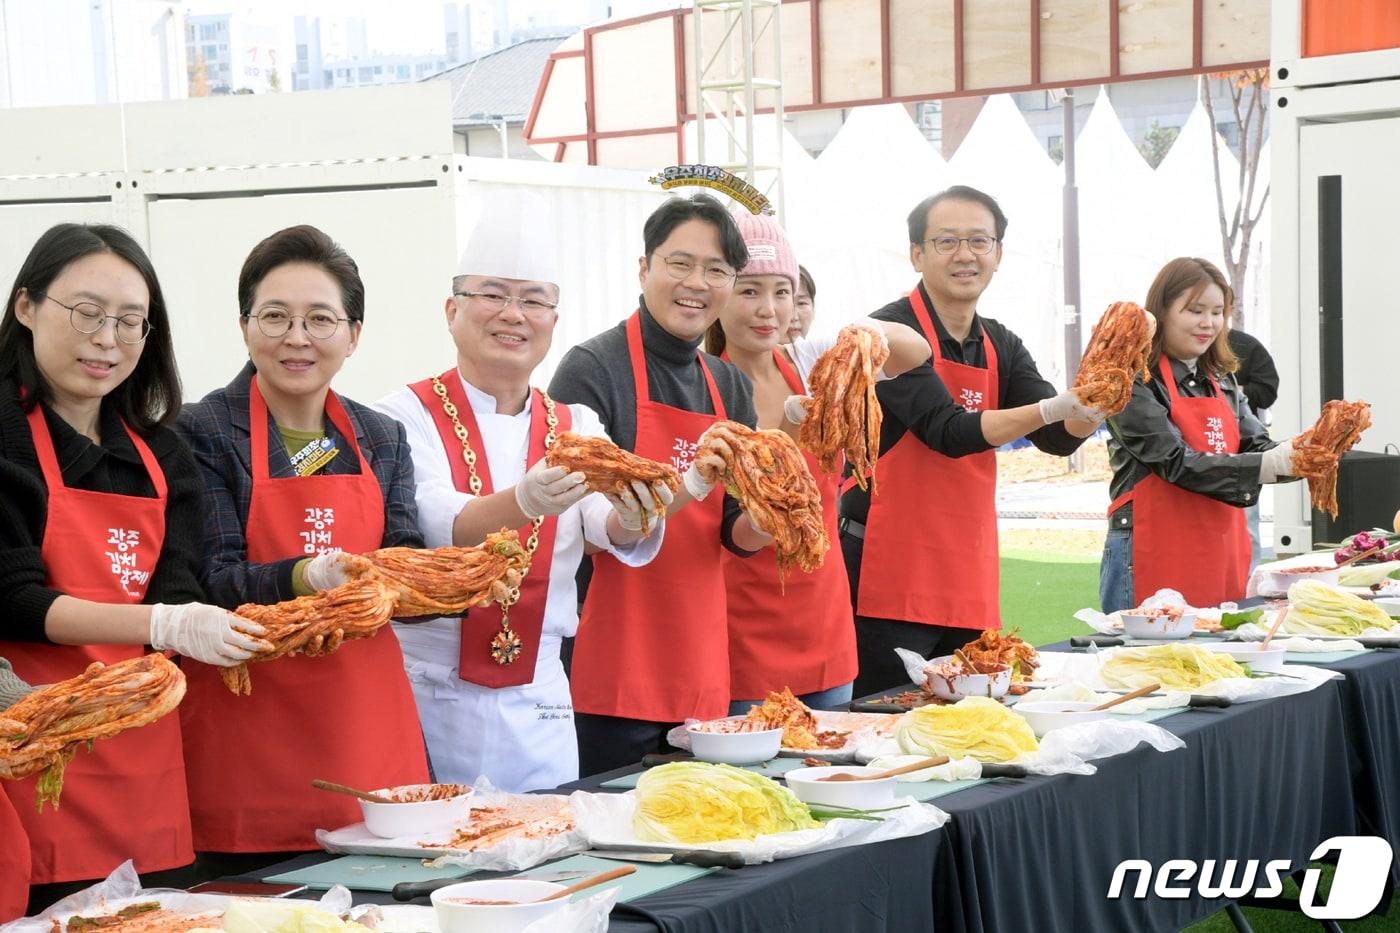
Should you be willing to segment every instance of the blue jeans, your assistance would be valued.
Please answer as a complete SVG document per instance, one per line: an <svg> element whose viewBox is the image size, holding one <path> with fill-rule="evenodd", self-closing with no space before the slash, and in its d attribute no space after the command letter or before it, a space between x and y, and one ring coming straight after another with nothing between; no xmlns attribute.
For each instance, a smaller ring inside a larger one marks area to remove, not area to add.
<svg viewBox="0 0 1400 933"><path fill-rule="evenodd" d="M1253 505L1247 507L1245 511L1251 544L1250 574L1258 566L1261 556L1261 546L1259 533L1260 513L1260 508L1257 498Z"/></svg>
<svg viewBox="0 0 1400 933"><path fill-rule="evenodd" d="M799 696L799 700L812 709L836 709L845 707L853 698L853 683L849 683L835 687ZM730 703L729 715L742 715L747 713L752 706L761 705L762 700L735 700Z"/></svg>
<svg viewBox="0 0 1400 933"><path fill-rule="evenodd" d="M1106 613L1135 607L1132 557L1133 551L1132 529L1110 529L1106 536L1100 570L1100 600L1102 611Z"/></svg>

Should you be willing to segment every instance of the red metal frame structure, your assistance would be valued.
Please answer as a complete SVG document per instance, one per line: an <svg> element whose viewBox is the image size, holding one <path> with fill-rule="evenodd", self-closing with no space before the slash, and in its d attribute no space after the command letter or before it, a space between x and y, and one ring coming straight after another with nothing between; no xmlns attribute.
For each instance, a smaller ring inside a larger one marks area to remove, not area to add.
<svg viewBox="0 0 1400 933"><path fill-rule="evenodd" d="M685 21L691 10L680 8L605 23L583 29L583 48L554 52L546 63L524 131L527 143L534 145L554 144L554 161L562 160L567 144L586 143L589 164L597 164L597 142L601 140L672 133L676 137L678 163L685 162L685 125L697 118L687 105ZM893 95L891 51L891 0L871 0L879 5L881 65L881 97L828 99L823 95L821 43L821 0L781 0L785 3L809 3L812 103L785 105L785 112L828 110L888 103L911 103L939 99L989 95L1185 76L1268 66L1268 59L1204 64L1204 0L1190 0L1192 11L1191 67L1124 74L1121 69L1120 0L1102 0L1108 5L1108 74L1070 80L1044 81L1041 71L1042 0L1028 0L1030 17L1030 84L971 88L966 85L964 44L965 0L952 0L954 45L953 91L907 95ZM594 37L599 33L671 17L675 59L676 123L601 132L597 129L593 75ZM536 121L557 60L584 57L584 89L585 133L551 136L535 136ZM759 108L758 113L772 112L770 108Z"/></svg>

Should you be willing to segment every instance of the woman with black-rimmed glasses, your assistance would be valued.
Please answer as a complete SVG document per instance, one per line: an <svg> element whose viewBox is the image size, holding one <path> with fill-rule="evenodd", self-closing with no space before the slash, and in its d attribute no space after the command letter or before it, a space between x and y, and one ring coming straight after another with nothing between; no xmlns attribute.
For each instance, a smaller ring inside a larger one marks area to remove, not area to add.
<svg viewBox="0 0 1400 933"><path fill-rule="evenodd" d="M9 291L0 330L0 653L29 684L53 683L81 674L92 662L115 663L142 655L147 644L176 651L209 665L232 665L250 656L262 628L201 602L198 574L203 528L201 487L190 452L171 429L181 396L164 299L151 262L129 233L108 225L60 224L45 232L32 248ZM0 782L23 826L23 833L0 832L0 848L10 851L27 834L32 864L31 907L37 908L110 872L129 857L142 874L179 869L193 861L180 724L174 716L98 743L77 755L67 767L61 809L35 812L35 778ZM175 871L159 881L178 884L183 878Z"/></svg>
<svg viewBox="0 0 1400 933"><path fill-rule="evenodd" d="M239 326L251 360L228 385L185 408L179 423L195 453L205 484L205 509L212 525L204 543L203 582L214 602L229 608L248 602L269 604L330 588L346 581L338 555L398 546L420 547L410 452L402 425L332 391L329 384L358 345L364 323L364 287L352 258L324 232L308 225L281 230L256 245L243 264L238 283ZM359 821L354 801L312 789L310 781L317 776L365 789L427 781L426 755L399 644L388 626L372 638L345 642L335 653L320 657L285 657L259 666L253 694L233 697L212 668L190 664L188 694L182 707L193 826L202 875L235 873L277 860L281 853L317 849L314 831ZM373 735L374 754L365 754L352 737Z"/></svg>

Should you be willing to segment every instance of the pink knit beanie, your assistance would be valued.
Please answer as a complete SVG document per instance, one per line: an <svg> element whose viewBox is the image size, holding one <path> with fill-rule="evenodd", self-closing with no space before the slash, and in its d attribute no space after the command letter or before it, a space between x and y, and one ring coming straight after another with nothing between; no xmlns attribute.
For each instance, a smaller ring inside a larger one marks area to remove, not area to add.
<svg viewBox="0 0 1400 933"><path fill-rule="evenodd" d="M749 262L740 270L739 275L781 275L789 279L795 292L798 286L798 265L786 235L780 224L772 217L753 214L746 210L734 212L734 219L748 250Z"/></svg>

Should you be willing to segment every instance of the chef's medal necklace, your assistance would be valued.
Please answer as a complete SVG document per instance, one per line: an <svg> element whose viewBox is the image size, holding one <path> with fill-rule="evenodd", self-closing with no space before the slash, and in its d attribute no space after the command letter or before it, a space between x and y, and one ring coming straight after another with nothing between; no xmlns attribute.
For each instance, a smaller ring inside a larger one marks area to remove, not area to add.
<svg viewBox="0 0 1400 933"><path fill-rule="evenodd" d="M524 649L521 640L509 623L509 607L520 599L520 588L530 568L528 564L521 574L520 583L509 589L506 598L497 600L502 610L501 629L491 641L491 657L500 665L508 665L516 661ZM480 496L483 485L476 467L477 456L470 443L467 429L459 419L457 407L449 400L446 387L436 375L432 380L433 390L441 400L444 412L452 423L454 432L462 445L462 454L469 473L469 489L473 496ZM547 451L556 441L557 419L554 400L544 391L539 390L545 408L547 430L543 445ZM526 547L532 563L538 544L544 516L534 518Z"/></svg>

